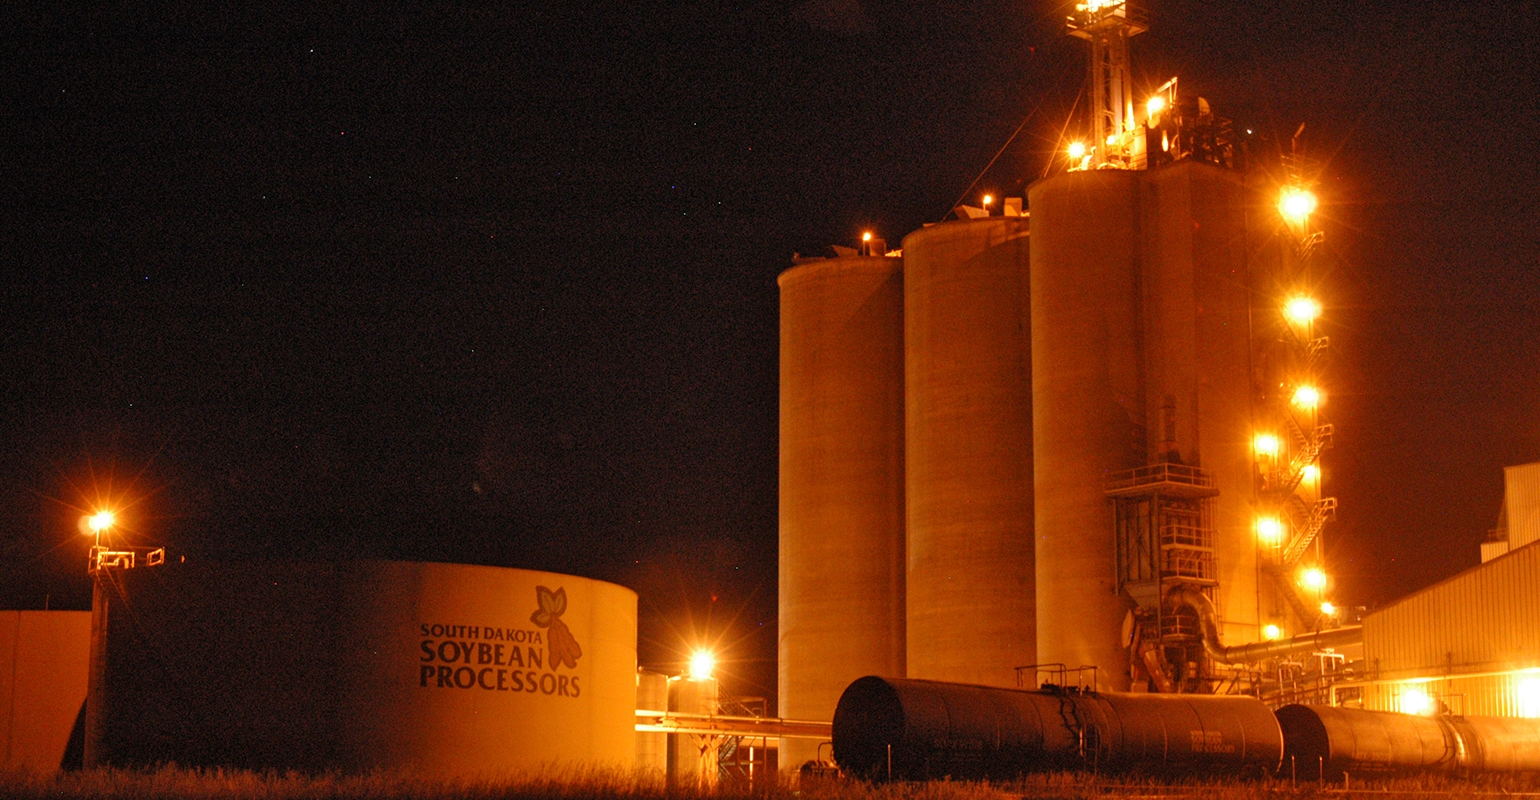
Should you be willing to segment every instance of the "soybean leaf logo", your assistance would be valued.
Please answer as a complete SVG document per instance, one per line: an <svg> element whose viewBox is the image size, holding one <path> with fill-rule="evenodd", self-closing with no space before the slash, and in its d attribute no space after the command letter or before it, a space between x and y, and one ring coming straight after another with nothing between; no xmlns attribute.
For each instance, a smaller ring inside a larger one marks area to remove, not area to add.
<svg viewBox="0 0 1540 800"><path fill-rule="evenodd" d="M538 609L531 616L531 621L538 626L549 629L548 640L549 662L553 669L562 664L575 669L582 651L572 634L560 617L566 610L567 600L564 588L559 588L554 592L543 586L536 586Z"/></svg>

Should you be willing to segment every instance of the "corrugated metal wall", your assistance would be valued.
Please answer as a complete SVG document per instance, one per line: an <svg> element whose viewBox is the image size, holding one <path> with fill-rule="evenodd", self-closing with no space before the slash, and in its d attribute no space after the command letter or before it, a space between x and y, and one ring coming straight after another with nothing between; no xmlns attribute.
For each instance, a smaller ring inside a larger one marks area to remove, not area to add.
<svg viewBox="0 0 1540 800"><path fill-rule="evenodd" d="M1509 546L1511 550L1540 540L1540 462L1504 468L1505 486L1505 500Z"/></svg>
<svg viewBox="0 0 1540 800"><path fill-rule="evenodd" d="M1472 715L1540 716L1540 666L1540 543L1527 545L1426 589L1364 617L1365 663L1371 680L1392 681L1364 687L1364 708L1401 711L1399 698L1415 686L1432 698L1449 697L1450 711Z"/></svg>

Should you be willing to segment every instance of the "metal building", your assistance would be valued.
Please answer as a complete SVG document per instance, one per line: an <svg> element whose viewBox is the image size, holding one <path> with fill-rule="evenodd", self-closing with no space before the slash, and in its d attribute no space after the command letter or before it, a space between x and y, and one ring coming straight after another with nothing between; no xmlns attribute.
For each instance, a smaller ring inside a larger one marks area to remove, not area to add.
<svg viewBox="0 0 1540 800"><path fill-rule="evenodd" d="M899 675L905 672L904 573L904 280L901 259L852 254L847 257L808 260L781 274L779 534L779 715L784 718L830 721L841 692L852 680L869 673ZM781 742L781 764L793 769L817 755L817 740L789 738Z"/></svg>
<svg viewBox="0 0 1540 800"><path fill-rule="evenodd" d="M1445 712L1469 716L1507 716L1540 718L1540 541L1523 546L1368 614L1364 619L1365 680L1339 684L1334 688L1335 702L1374 710L1426 713Z"/></svg>

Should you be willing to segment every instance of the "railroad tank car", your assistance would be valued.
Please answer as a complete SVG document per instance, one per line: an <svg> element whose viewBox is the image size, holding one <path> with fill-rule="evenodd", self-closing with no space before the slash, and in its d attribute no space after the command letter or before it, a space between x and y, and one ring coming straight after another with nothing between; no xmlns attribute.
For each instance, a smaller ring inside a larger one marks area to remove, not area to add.
<svg viewBox="0 0 1540 800"><path fill-rule="evenodd" d="M1011 778L1027 772L1057 769L1145 770L1159 772L1224 771L1236 774L1271 774L1282 762L1284 743L1278 723L1263 702L1247 696L1120 694L1065 689L1026 690L869 676L852 683L841 698L833 722L833 756L843 772L868 779Z"/></svg>

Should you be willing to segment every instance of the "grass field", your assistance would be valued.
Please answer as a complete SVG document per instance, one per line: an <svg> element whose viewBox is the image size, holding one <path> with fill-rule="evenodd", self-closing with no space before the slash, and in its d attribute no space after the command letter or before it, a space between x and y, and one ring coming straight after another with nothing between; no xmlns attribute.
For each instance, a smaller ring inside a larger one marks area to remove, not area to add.
<svg viewBox="0 0 1540 800"><path fill-rule="evenodd" d="M0 796L25 800L99 798L130 800L190 800L194 798L259 798L275 800L496 800L691 800L695 798L782 800L1062 800L1129 798L1133 800L1308 800L1314 798L1349 800L1391 800L1395 798L1540 797L1540 777L1482 775L1469 779L1435 776L1409 778L1292 785L1287 781L1144 781L1077 773L1038 775L1010 783L987 784L945 781L880 785L830 779L799 788L784 783L755 789L722 787L712 792L666 786L659 782L626 776L566 773L537 778L448 782L398 776L369 775L363 776L311 775L166 768L150 771L102 770L43 777L0 773Z"/></svg>

